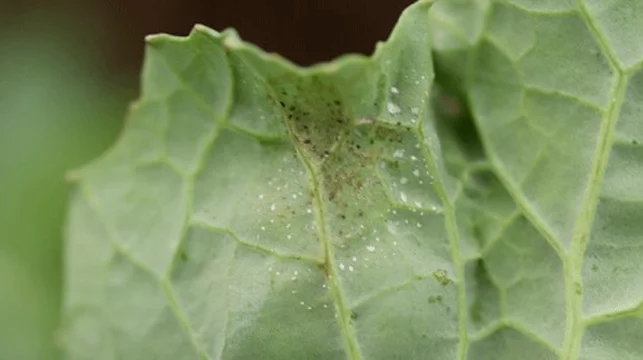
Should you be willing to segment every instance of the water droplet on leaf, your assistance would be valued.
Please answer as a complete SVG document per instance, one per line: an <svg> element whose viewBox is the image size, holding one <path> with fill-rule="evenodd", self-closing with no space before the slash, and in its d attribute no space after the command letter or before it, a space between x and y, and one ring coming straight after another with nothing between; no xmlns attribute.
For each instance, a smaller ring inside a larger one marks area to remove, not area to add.
<svg viewBox="0 0 643 360"><path fill-rule="evenodd" d="M390 102L388 102L387 105L387 111L392 115L396 115L400 113L401 113L401 109L397 104Z"/></svg>

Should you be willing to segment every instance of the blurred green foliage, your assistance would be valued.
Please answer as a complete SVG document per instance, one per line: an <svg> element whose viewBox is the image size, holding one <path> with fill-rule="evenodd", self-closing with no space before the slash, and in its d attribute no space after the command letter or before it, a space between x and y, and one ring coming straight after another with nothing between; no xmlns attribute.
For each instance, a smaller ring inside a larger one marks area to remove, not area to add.
<svg viewBox="0 0 643 360"><path fill-rule="evenodd" d="M131 94L117 86L99 71L99 57L88 36L83 36L82 26L66 23L65 17L52 17L44 12L31 19L26 26L3 27L0 33L0 360L46 360L59 358L56 348L56 330L60 322L60 308L63 283L63 254L62 233L66 209L67 189L64 179L65 172L90 160L106 149L114 140L120 128L126 103Z"/></svg>

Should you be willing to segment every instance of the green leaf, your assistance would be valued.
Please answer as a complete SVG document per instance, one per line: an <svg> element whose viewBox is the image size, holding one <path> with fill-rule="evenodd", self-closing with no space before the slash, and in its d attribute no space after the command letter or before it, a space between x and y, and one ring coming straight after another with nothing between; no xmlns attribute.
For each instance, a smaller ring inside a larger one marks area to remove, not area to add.
<svg viewBox="0 0 643 360"><path fill-rule="evenodd" d="M372 58L351 55L306 70L242 42L232 30L218 33L198 25L186 39L161 35L148 38L141 99L131 107L128 125L118 143L100 159L70 175L75 184L68 218L65 317L67 359L528 359L639 359L643 354L639 305L643 296L636 240L641 238L641 149L639 57L636 2L610 2L449 0L435 3L421 1L406 9L388 42L379 44ZM432 50L435 54L437 78L434 84Z"/></svg>
<svg viewBox="0 0 643 360"><path fill-rule="evenodd" d="M643 134L643 39L639 35L643 29L643 3L635 0L536 1L526 0L488 1L460 0L437 3L431 12L434 47L437 53L436 62L443 79L467 98L487 156L503 186L518 205L519 214L507 220L504 233L494 237L493 244L482 258L496 290L500 292L501 319L496 326L501 329L518 329L520 335L508 335L507 330L495 330L494 336L472 335L481 339L470 348L469 356L482 359L499 358L498 347L505 346L505 358L537 359L550 357L527 354L521 342L537 341L560 359L639 359L643 357L641 303L643 296L643 270L640 266L643 210L643 149L640 144ZM522 229L518 235L509 231L519 222Z"/></svg>

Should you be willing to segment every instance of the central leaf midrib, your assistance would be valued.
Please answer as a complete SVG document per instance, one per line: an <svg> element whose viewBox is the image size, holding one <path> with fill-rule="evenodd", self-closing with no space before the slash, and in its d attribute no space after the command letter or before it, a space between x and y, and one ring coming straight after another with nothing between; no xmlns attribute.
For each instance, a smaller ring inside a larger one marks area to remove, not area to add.
<svg viewBox="0 0 643 360"><path fill-rule="evenodd" d="M351 321L351 311L348 306L339 279L339 274L335 260L332 242L329 235L325 209L323 202L322 185L318 171L310 159L306 157L304 150L300 148L292 129L288 121L283 121L285 123L293 145L307 172L313 195L313 205L316 224L316 231L322 248L324 261L322 265L326 277L328 281L328 287L330 295L335 307L340 334L344 342L347 354L349 360L363 360L363 356Z"/></svg>

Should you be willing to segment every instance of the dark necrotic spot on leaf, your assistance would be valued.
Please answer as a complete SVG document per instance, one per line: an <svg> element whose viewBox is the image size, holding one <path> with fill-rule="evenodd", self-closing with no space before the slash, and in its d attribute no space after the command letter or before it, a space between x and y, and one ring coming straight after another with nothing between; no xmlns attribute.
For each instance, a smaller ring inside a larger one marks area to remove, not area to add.
<svg viewBox="0 0 643 360"><path fill-rule="evenodd" d="M442 299L443 299L441 295L431 295L433 296L429 296L428 301L429 305L430 304L442 303Z"/></svg>
<svg viewBox="0 0 643 360"><path fill-rule="evenodd" d="M444 286L448 285L451 281L448 277L447 271L443 269L440 269L433 272L433 275L436 280L439 284Z"/></svg>

